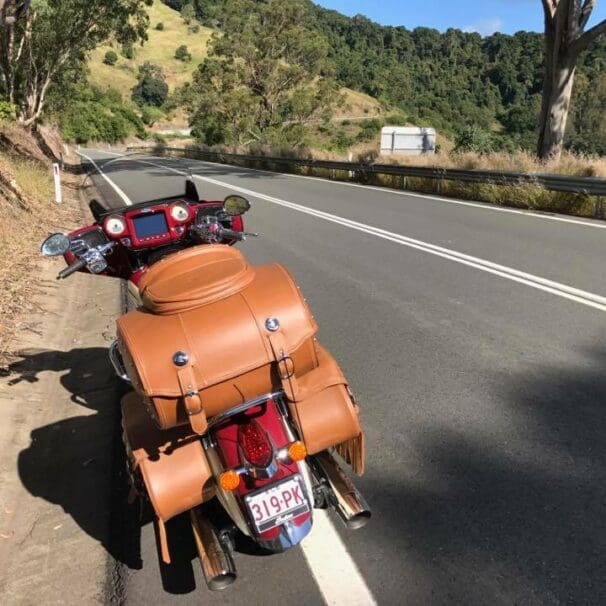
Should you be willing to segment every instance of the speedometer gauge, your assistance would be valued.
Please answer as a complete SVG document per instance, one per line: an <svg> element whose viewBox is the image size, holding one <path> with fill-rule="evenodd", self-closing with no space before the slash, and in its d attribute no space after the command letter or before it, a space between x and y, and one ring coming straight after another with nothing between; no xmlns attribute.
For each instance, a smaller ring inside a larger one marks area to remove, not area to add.
<svg viewBox="0 0 606 606"><path fill-rule="evenodd" d="M118 215L112 215L107 218L104 223L104 229L106 233L112 236L118 236L122 234L126 229L126 223L123 217Z"/></svg>
<svg viewBox="0 0 606 606"><path fill-rule="evenodd" d="M180 203L172 205L170 210L172 218L176 221L180 222L184 222L188 220L190 215L189 208L186 204Z"/></svg>

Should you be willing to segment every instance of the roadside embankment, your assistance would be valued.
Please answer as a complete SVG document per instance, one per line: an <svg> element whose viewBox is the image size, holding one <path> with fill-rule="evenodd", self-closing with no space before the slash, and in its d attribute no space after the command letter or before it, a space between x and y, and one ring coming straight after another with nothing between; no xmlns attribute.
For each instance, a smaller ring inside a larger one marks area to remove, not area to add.
<svg viewBox="0 0 606 606"><path fill-rule="evenodd" d="M105 603L110 535L112 457L119 389L107 358L107 347L113 336L114 319L120 312L120 282L81 274L60 282L54 279L63 262L59 259L42 259L39 254L39 241L50 232L69 229L88 219L86 206L77 188L81 177L66 178L63 206L54 205L47 160L4 149L0 153L0 171L16 182L23 196L0 197L0 297L4 359L0 369L0 528L0 592L2 605L44 604L49 605Z"/></svg>

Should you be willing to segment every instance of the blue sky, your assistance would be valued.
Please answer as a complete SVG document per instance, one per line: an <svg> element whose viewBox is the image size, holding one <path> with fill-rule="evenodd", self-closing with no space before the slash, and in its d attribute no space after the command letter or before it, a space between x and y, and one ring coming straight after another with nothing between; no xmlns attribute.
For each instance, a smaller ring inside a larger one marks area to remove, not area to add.
<svg viewBox="0 0 606 606"><path fill-rule="evenodd" d="M419 26L432 27L442 31L452 27L470 31L476 31L484 35L499 31L506 33L514 33L521 30L543 31L543 12L540 0L349 0L314 0L319 4L351 16L360 12L373 20L386 25L403 25L410 29ZM589 25L606 18L606 0L599 0Z"/></svg>

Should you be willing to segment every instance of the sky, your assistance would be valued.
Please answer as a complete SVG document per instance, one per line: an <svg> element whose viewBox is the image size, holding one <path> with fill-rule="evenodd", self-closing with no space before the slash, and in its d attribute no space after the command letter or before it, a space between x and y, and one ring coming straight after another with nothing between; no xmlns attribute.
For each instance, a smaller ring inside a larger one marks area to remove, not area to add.
<svg viewBox="0 0 606 606"><path fill-rule="evenodd" d="M409 30L421 25L444 31L450 27L477 32L483 35L488 35L498 31L511 34L520 30L543 31L543 12L540 0L313 0L318 4L348 15L363 14L373 20L385 25L405 25ZM590 26L606 18L606 0L599 0L590 21Z"/></svg>

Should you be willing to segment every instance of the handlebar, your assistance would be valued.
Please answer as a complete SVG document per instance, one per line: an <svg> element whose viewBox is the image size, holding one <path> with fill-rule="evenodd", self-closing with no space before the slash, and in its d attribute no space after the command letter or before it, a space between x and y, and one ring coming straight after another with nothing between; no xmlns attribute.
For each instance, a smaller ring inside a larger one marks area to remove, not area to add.
<svg viewBox="0 0 606 606"><path fill-rule="evenodd" d="M222 237L228 239L232 239L236 240L241 241L245 239L245 233L236 231L226 228L222 228L220 232Z"/></svg>
<svg viewBox="0 0 606 606"><path fill-rule="evenodd" d="M84 259L79 259L60 272L57 277L58 280L65 279L74 273L86 267L87 263Z"/></svg>

